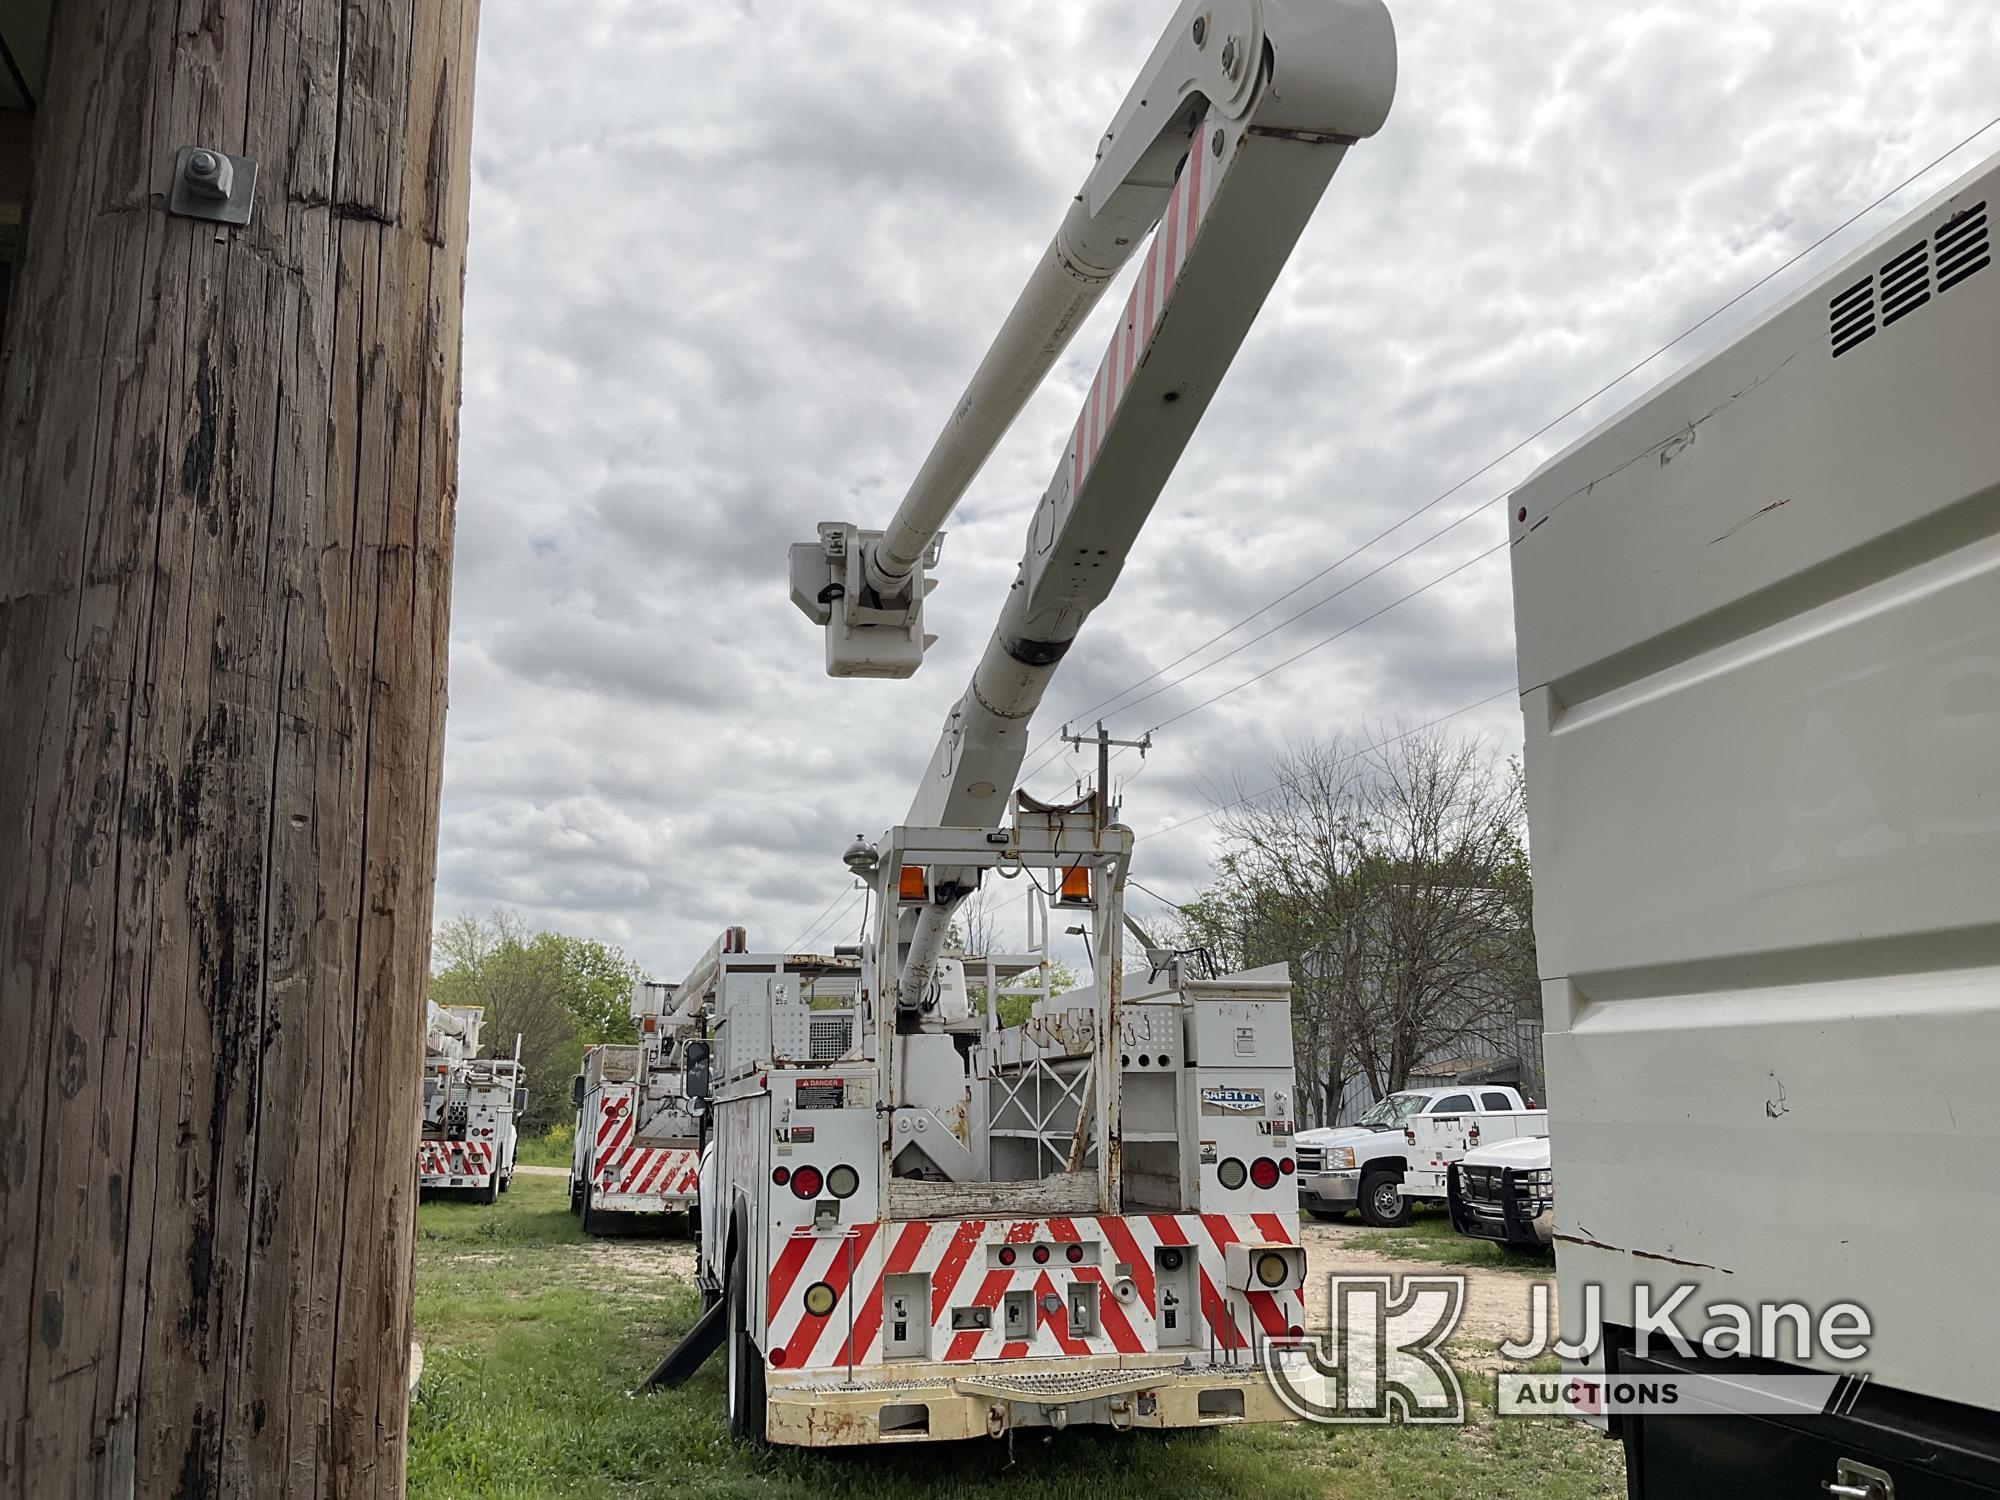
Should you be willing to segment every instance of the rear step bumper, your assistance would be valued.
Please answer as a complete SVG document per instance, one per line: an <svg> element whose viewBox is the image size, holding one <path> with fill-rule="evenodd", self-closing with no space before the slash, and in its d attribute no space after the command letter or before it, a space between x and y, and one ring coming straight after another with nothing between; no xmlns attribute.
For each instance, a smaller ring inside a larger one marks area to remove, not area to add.
<svg viewBox="0 0 2000 1500"><path fill-rule="evenodd" d="M1013 1429L1106 1426L1116 1429L1180 1429L1295 1420L1257 1364L1213 1365L1175 1362L1146 1365L1068 1360L976 1365L898 1364L886 1379L882 1367L856 1372L852 1382L835 1375L818 1375L780 1385L778 1371L769 1372L766 1436L773 1443L814 1447L998 1437Z"/></svg>

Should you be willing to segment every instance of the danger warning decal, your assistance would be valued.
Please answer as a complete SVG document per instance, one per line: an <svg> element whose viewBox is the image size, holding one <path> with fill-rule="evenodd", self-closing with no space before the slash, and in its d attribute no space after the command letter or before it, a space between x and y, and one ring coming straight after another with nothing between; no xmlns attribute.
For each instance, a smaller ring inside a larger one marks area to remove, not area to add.
<svg viewBox="0 0 2000 1500"><path fill-rule="evenodd" d="M801 1110L836 1110L845 1107L845 1080L840 1077L798 1078L794 1084L794 1097L797 1108Z"/></svg>

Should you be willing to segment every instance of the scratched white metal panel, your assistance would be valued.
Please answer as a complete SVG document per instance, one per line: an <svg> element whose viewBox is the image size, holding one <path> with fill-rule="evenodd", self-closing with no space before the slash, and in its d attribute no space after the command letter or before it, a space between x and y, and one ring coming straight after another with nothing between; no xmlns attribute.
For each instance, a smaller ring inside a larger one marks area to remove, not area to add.
<svg viewBox="0 0 2000 1500"><path fill-rule="evenodd" d="M1999 1315L1985 1286L2000 1231L2000 1114L1989 1106L2000 1041L2000 266L1939 291L1933 255L1928 300L1883 323L1880 269L2000 194L1996 157L1746 334L1546 467L1516 498L1514 570L1564 1301L1586 1280L1606 1285L1608 1319L1627 1321L1632 1286L1700 1283L1694 1300L1862 1302L1876 1325L1866 1367L1877 1383L2000 1407ZM1874 276L1876 333L1835 358L1830 301Z"/></svg>

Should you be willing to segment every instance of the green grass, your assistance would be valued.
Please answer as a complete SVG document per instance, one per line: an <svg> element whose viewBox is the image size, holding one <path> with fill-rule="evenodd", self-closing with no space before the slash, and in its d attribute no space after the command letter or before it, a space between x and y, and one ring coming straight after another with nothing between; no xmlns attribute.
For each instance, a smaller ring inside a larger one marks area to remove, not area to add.
<svg viewBox="0 0 2000 1500"><path fill-rule="evenodd" d="M573 1124L569 1121L562 1121L551 1125L544 1131L532 1134L524 1133L517 1140L516 1161L523 1164L568 1168L573 1164Z"/></svg>
<svg viewBox="0 0 2000 1500"><path fill-rule="evenodd" d="M1542 1277L1553 1273L1555 1263L1553 1248L1522 1248L1460 1235L1453 1229L1446 1210L1421 1204L1414 1206L1411 1224L1400 1228L1368 1231L1350 1235L1346 1242L1360 1249L1448 1266L1504 1269Z"/></svg>
<svg viewBox="0 0 2000 1500"><path fill-rule="evenodd" d="M854 1500L1002 1496L1012 1500L1095 1500L1125 1494L1208 1500L1242 1497L1460 1497L1464 1500L1613 1500L1624 1493L1617 1449L1580 1425L1549 1421L1498 1421L1481 1411L1465 1429L1265 1427L1170 1436L1079 1431L1050 1437L826 1453L740 1447L725 1436L719 1360L683 1389L632 1400L626 1394L695 1318L699 1304L691 1288L645 1272L648 1241L620 1241L615 1255L586 1241L569 1213L560 1179L522 1177L496 1206L437 1201L420 1208L415 1322L427 1363L412 1411L408 1493L417 1500L601 1497L819 1497Z"/></svg>

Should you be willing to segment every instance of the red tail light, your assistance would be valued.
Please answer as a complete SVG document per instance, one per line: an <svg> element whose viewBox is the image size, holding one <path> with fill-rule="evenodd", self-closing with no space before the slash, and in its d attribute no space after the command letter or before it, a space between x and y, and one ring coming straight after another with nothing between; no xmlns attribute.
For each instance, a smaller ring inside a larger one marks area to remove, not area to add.
<svg viewBox="0 0 2000 1500"><path fill-rule="evenodd" d="M1084 1252L1080 1243L1070 1243L1065 1250L1065 1255L1067 1260L1072 1263L1079 1263L1083 1260Z"/></svg>
<svg viewBox="0 0 2000 1500"><path fill-rule="evenodd" d="M792 1173L790 1185L792 1193L801 1200L810 1200L817 1196L823 1184L823 1178L820 1170L812 1166L808 1165L799 1167Z"/></svg>
<svg viewBox="0 0 2000 1500"><path fill-rule="evenodd" d="M774 1168L771 1175L771 1179L774 1184L780 1186L786 1185L792 1176L788 1167L781 1165Z"/></svg>
<svg viewBox="0 0 2000 1500"><path fill-rule="evenodd" d="M1268 1189L1277 1186L1280 1180L1280 1170L1275 1160L1260 1157L1253 1161L1250 1170L1251 1179L1255 1186L1261 1189Z"/></svg>
<svg viewBox="0 0 2000 1500"><path fill-rule="evenodd" d="M1032 1256L1036 1264L1046 1264L1050 1258L1050 1250L1047 1244L1038 1244L1033 1247Z"/></svg>
<svg viewBox="0 0 2000 1500"><path fill-rule="evenodd" d="M1283 1175L1293 1175L1296 1170L1296 1163L1292 1157L1287 1156L1280 1159L1279 1168Z"/></svg>
<svg viewBox="0 0 2000 1500"><path fill-rule="evenodd" d="M1002 1266L1011 1266L1015 1263L1017 1256L1015 1249L1011 1246L1002 1246L997 1253L997 1259Z"/></svg>

